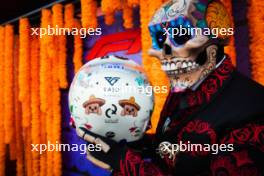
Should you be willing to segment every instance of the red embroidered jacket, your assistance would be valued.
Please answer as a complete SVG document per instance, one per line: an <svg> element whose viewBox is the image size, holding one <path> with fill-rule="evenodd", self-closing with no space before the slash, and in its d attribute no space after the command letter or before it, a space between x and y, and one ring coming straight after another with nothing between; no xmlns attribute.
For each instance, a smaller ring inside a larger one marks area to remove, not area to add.
<svg viewBox="0 0 264 176"><path fill-rule="evenodd" d="M195 91L187 91L181 94L171 93L168 98L163 109L153 145L151 160L143 159L144 152L137 153L129 149L120 161L120 171L116 172L115 175L130 176L168 176L170 175L181 176L185 175L190 176L205 176L209 175L218 176L257 176L264 175L264 167L263 169L264 158L264 88L258 84L235 71L228 57L215 71L211 73ZM186 144L189 140L192 144L220 144L233 144L234 151L218 151L217 155L207 151L197 151L181 152L177 153L175 161L166 156L160 157L155 150L162 141L167 141L173 144L177 144L181 141Z"/></svg>

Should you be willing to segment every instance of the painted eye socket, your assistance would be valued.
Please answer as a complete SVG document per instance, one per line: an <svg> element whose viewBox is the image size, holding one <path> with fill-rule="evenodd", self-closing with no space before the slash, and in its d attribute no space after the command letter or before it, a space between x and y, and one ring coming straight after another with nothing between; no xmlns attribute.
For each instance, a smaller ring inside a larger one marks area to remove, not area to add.
<svg viewBox="0 0 264 176"><path fill-rule="evenodd" d="M191 35L187 33L188 34L182 35L178 34L180 35L173 35L172 39L175 44L179 45L183 45L184 44L193 37L191 36L193 35Z"/></svg>
<svg viewBox="0 0 264 176"><path fill-rule="evenodd" d="M156 25L149 26L149 30L151 35L152 41L152 48L159 50L162 49L164 44L167 37L168 36L164 35L165 32L161 24L154 24Z"/></svg>
<svg viewBox="0 0 264 176"><path fill-rule="evenodd" d="M183 16L180 16L175 19L170 21L169 24L169 28L171 28L171 32L170 41L177 47L181 45L184 45L188 40L192 39L193 35L191 31L191 30L193 27L190 20L187 18ZM185 35L182 35L183 34Z"/></svg>
<svg viewBox="0 0 264 176"><path fill-rule="evenodd" d="M159 31L157 32L156 33L155 38L157 43L159 47L159 48L163 48L164 43L166 39L166 35L164 35L164 33L160 31Z"/></svg>

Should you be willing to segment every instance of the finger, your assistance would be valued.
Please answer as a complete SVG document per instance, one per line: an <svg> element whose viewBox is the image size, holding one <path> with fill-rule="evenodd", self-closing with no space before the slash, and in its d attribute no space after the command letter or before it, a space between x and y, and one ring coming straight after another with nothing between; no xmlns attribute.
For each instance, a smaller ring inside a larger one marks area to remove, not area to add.
<svg viewBox="0 0 264 176"><path fill-rule="evenodd" d="M91 143L95 143L95 139L97 139L95 137L89 134L88 134L80 128L77 128L76 130L79 137L83 138L84 140Z"/></svg>
<svg viewBox="0 0 264 176"><path fill-rule="evenodd" d="M104 169L111 171L112 170L111 166L95 158L91 155L89 151L87 151L87 159L97 166Z"/></svg>
<svg viewBox="0 0 264 176"><path fill-rule="evenodd" d="M95 144L99 144L100 145L102 150L106 153L110 150L110 146L102 140L100 138L96 138L94 142Z"/></svg>
<svg viewBox="0 0 264 176"><path fill-rule="evenodd" d="M76 128L77 135L82 138L83 138L83 137L85 133L82 129L78 128Z"/></svg>

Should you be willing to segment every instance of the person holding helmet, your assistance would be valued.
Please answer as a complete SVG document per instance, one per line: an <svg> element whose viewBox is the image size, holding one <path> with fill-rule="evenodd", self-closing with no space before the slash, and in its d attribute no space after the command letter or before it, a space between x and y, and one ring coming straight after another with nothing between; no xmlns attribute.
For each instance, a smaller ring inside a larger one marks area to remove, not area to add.
<svg viewBox="0 0 264 176"><path fill-rule="evenodd" d="M144 146L143 152L137 151L127 145L123 145L109 138L97 135L88 130L77 129L79 136L92 143L99 143L105 146L102 152L88 152L88 159L99 166L111 170L117 175L144 176L148 175L159 176L168 176L172 175L179 176L215 176L219 175L234 176L260 176L264 174L263 164L264 160L264 111L263 107L264 89L261 85L243 76L234 68L228 55L224 54L224 47L228 44L229 36L219 34L214 36L203 33L188 33L184 35L177 35L171 33L173 29L186 28L198 28L203 31L218 28L228 29L232 26L227 11L221 2L217 0L171 0L163 4L161 8L157 10L149 24L149 29L152 40L152 47L149 53L159 59L163 69L167 74L170 80L171 90L162 111L155 137L150 145ZM139 103L138 106L131 106L136 110L142 111L146 109ZM128 96L125 101L137 102L138 98L133 99ZM151 154L149 159L145 159L146 150ZM132 109L128 109L121 114L130 114ZM193 149L191 143L203 147ZM183 147L175 147L180 146L187 146L183 152Z"/></svg>

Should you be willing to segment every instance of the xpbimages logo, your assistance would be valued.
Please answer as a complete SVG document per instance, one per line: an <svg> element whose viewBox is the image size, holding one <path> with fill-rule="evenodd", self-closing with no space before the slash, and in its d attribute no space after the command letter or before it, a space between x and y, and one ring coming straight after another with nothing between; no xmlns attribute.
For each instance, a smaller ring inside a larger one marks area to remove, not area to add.
<svg viewBox="0 0 264 176"><path fill-rule="evenodd" d="M163 31L164 29L163 35L166 35L171 37L174 38L178 36L187 36L185 35L192 36L197 36L201 35L206 36L213 38L218 38L219 34L221 36L230 36L234 35L234 29L232 28L201 28L189 27L185 27L181 25L180 26L172 28L163 28Z"/></svg>
<svg viewBox="0 0 264 176"><path fill-rule="evenodd" d="M46 153L44 152L60 151L64 152L65 151L73 151L80 152L80 154L85 154L87 150L88 151L101 151L102 149L101 144L65 144L59 143L57 140L55 143L51 143L49 140L47 144L31 144L31 151L34 152L38 152L41 154Z"/></svg>
<svg viewBox="0 0 264 176"><path fill-rule="evenodd" d="M217 154L220 152L229 152L234 151L234 147L233 144L193 144L189 141L186 142L188 143L184 143L181 141L177 144L173 144L167 141L165 141L160 143L157 149L156 148L158 155L159 153L161 157L163 157L167 155L172 158L173 157L178 153L181 152L209 152L213 154Z"/></svg>
<svg viewBox="0 0 264 176"><path fill-rule="evenodd" d="M57 25L54 27L53 27L49 25L45 28L31 28L31 35L35 35L40 37L41 38L46 35L50 36L55 35L78 35L81 37L79 38L84 38L88 35L102 35L102 33L101 28L66 28L58 27L58 25Z"/></svg>

